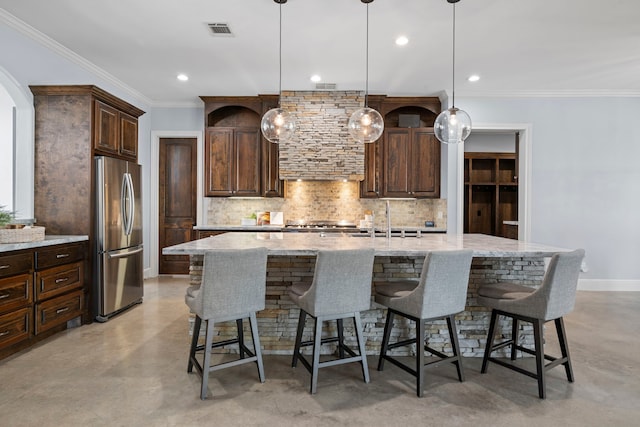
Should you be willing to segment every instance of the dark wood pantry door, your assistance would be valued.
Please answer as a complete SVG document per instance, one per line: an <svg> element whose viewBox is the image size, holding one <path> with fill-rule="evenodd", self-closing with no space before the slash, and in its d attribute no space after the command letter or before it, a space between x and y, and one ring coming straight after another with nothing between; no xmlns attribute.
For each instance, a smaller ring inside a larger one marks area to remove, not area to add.
<svg viewBox="0 0 640 427"><path fill-rule="evenodd" d="M162 255L162 248L189 241L194 240L195 234L193 227L196 223L197 197L197 138L161 138L159 152L159 274L189 274L189 256L175 256Z"/></svg>

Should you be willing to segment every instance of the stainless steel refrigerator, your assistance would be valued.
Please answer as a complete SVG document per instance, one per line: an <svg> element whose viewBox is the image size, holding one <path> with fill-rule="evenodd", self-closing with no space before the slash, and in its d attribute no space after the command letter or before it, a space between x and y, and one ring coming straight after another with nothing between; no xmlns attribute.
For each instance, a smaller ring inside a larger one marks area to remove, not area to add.
<svg viewBox="0 0 640 427"><path fill-rule="evenodd" d="M94 280L94 312L98 321L106 321L112 316L142 301L143 295L143 253L142 230L141 173L141 165L123 160L101 156L96 156L96 210L97 214L96 247L96 276Z"/></svg>

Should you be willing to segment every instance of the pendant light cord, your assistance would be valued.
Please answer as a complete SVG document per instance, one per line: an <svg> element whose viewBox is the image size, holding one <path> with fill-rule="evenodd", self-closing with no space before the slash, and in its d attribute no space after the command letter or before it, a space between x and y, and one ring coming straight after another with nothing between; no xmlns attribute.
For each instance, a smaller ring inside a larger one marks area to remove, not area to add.
<svg viewBox="0 0 640 427"><path fill-rule="evenodd" d="M456 41L455 43L456 32L455 3L453 3L453 31L452 42L453 46L452 50L453 54L452 67L452 108L455 108L455 53Z"/></svg>
<svg viewBox="0 0 640 427"><path fill-rule="evenodd" d="M368 107L368 89L369 71L368 73L369 67L369 2L366 5L366 62L365 85L365 89L364 104L365 108Z"/></svg>
<svg viewBox="0 0 640 427"><path fill-rule="evenodd" d="M282 1L279 4L279 92L278 107L281 108L282 84Z"/></svg>

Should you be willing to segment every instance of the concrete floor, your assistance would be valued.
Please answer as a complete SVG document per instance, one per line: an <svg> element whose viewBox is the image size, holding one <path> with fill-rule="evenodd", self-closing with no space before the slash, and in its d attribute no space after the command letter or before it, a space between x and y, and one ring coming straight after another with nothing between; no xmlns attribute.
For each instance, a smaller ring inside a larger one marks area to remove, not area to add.
<svg viewBox="0 0 640 427"><path fill-rule="evenodd" d="M576 308L565 320L576 380L574 384L567 383L562 367L548 371L547 400L538 399L536 381L493 364L486 375L479 374L480 359L465 359L466 382L458 383L452 364L427 371L425 398L415 397L413 378L389 363L383 372L376 371L377 357L370 357L371 384L363 384L359 366L351 364L321 370L317 395L308 394L309 374L302 366L292 370L289 356L265 356L266 383L259 383L255 364L244 365L210 374L208 401L199 400L199 376L186 373L188 344L187 325L188 310L183 301L186 279L163 277L146 281L144 303L103 324L96 323L63 332L28 350L0 362L0 426L144 426L261 425L322 426L342 425L363 426L431 425L477 426L637 426L640 419L640 384L639 353L640 293L607 293L579 292ZM556 350L553 325L549 323L548 350Z"/></svg>

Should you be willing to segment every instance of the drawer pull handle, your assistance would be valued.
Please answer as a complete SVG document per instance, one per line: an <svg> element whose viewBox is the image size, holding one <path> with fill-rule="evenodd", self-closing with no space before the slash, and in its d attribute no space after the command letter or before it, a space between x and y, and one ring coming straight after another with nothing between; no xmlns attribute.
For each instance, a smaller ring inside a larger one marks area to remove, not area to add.
<svg viewBox="0 0 640 427"><path fill-rule="evenodd" d="M68 254L57 254L56 257L58 259L65 258L71 256Z"/></svg>
<svg viewBox="0 0 640 427"><path fill-rule="evenodd" d="M6 335L10 334L10 331L2 331L4 332L0 332L0 337L2 337Z"/></svg>
<svg viewBox="0 0 640 427"><path fill-rule="evenodd" d="M58 309L56 310L56 314L59 314L65 312L69 310L69 307L63 307L65 308Z"/></svg>
<svg viewBox="0 0 640 427"><path fill-rule="evenodd" d="M0 300L6 298L7 298L11 295L9 294L1 294L0 296Z"/></svg>
<svg viewBox="0 0 640 427"><path fill-rule="evenodd" d="M7 269L11 267L10 265L0 265L0 270Z"/></svg>
<svg viewBox="0 0 640 427"><path fill-rule="evenodd" d="M67 277L63 278L59 278L55 280L56 285L57 284L68 281L70 279Z"/></svg>

